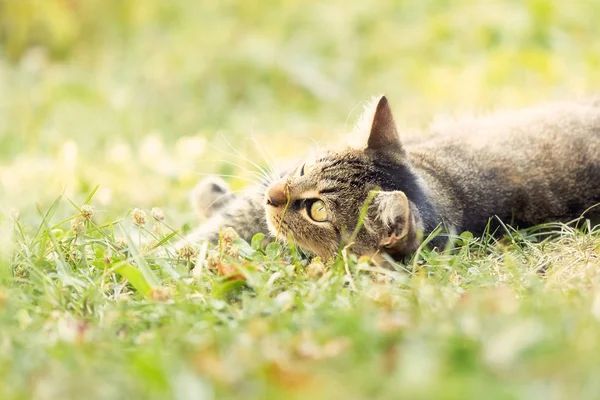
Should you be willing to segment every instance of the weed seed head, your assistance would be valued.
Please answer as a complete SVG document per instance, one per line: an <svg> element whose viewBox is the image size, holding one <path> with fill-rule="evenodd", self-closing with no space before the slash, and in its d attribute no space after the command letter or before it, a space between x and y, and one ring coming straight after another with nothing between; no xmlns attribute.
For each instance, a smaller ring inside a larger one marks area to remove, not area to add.
<svg viewBox="0 0 600 400"><path fill-rule="evenodd" d="M115 240L115 244L120 248L125 248L127 247L127 243L125 239L126 238L121 237L117 237Z"/></svg>
<svg viewBox="0 0 600 400"><path fill-rule="evenodd" d="M81 207L81 217L88 221L91 221L93 217L95 212L95 208L91 205L86 204Z"/></svg>
<svg viewBox="0 0 600 400"><path fill-rule="evenodd" d="M143 226L145 225L147 220L146 218L146 214L143 210L136 208L132 211L132 217L134 224L139 226Z"/></svg>
<svg viewBox="0 0 600 400"><path fill-rule="evenodd" d="M71 221L71 228L72 230L77 236L81 234L85 231L85 226L83 222L84 221L82 216L74 217Z"/></svg>
<svg viewBox="0 0 600 400"><path fill-rule="evenodd" d="M206 260L206 265L208 270L215 273L218 271L218 266L220 262L218 255L214 254L209 254Z"/></svg>
<svg viewBox="0 0 600 400"><path fill-rule="evenodd" d="M224 230L222 234L222 239L223 243L226 247L230 247L232 246L234 241L239 237L237 233L233 228L229 227L225 229Z"/></svg>
<svg viewBox="0 0 600 400"><path fill-rule="evenodd" d="M197 256L199 254L193 246L189 244L185 244L184 246L179 249L179 257L184 259L188 259L188 260Z"/></svg>
<svg viewBox="0 0 600 400"><path fill-rule="evenodd" d="M156 221L161 222L165 220L165 218L163 210L157 207L153 207L151 211L152 218Z"/></svg>
<svg viewBox="0 0 600 400"><path fill-rule="evenodd" d="M316 258L312 260L310 264L306 267L306 272L309 277L313 278L317 278L321 277L324 273L325 269L325 266L318 256Z"/></svg>

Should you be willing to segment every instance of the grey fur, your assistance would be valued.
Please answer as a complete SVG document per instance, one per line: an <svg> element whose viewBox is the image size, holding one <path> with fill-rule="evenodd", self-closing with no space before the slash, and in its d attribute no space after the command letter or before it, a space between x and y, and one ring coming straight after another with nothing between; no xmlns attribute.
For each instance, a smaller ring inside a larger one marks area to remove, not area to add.
<svg viewBox="0 0 600 400"><path fill-rule="evenodd" d="M442 122L432 127L435 134L425 142L402 146L387 100L381 97L372 120L369 138L364 148L325 152L311 165L304 165L305 173L300 175L302 165L268 187L251 187L244 196L234 200L210 218L194 235L193 239L217 240L219 229L230 225L246 240L258 232L269 232L283 240L291 237L299 246L325 258L334 255L341 245L351 244L354 251L362 255L384 250L395 256L409 254L417 248L422 237L441 225L448 230L482 233L492 217L522 228L550 221L567 221L578 217L589 208L600 202L600 108L597 101L552 104L518 111L497 113L486 117ZM321 222L312 221L308 208L315 199L323 200L329 212L329 221ZM268 203L269 196L285 196L289 202L285 207ZM358 215L368 197L372 199L365 219L359 223ZM591 209L589 216L599 215L600 207Z"/></svg>

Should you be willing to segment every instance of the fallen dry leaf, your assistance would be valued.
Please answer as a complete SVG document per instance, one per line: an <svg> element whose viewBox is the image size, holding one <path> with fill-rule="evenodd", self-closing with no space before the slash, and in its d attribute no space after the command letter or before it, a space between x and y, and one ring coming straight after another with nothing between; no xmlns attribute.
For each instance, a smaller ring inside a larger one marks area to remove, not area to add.
<svg viewBox="0 0 600 400"><path fill-rule="evenodd" d="M158 287L150 290L149 294L149 298L153 301L161 302L165 302L171 300L172 298L172 294L169 288L163 287Z"/></svg>
<svg viewBox="0 0 600 400"><path fill-rule="evenodd" d="M309 385L311 385L313 379L310 375L296 367L292 367L291 365L280 363L282 362L273 361L267 366L266 372L269 377L283 387L293 390L300 390L298 389L306 390Z"/></svg>
<svg viewBox="0 0 600 400"><path fill-rule="evenodd" d="M400 330L406 327L410 324L410 319L408 315L404 313L400 312L385 312L380 315L376 322L376 328L379 332L386 333L392 333Z"/></svg>

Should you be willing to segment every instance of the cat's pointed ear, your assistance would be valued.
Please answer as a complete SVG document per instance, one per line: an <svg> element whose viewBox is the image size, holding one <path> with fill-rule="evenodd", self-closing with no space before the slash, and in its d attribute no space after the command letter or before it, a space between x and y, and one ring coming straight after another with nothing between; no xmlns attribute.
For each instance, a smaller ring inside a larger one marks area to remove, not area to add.
<svg viewBox="0 0 600 400"><path fill-rule="evenodd" d="M392 112L386 97L382 96L379 100L376 107L367 144L367 149L378 150L389 150L391 149L398 150L402 148L399 136Z"/></svg>
<svg viewBox="0 0 600 400"><path fill-rule="evenodd" d="M378 223L376 229L380 230L379 235L380 239L379 246L387 252L395 254L408 255L415 251L419 245L420 220L417 209L411 206L410 203L403 191L378 191L375 196L370 210Z"/></svg>

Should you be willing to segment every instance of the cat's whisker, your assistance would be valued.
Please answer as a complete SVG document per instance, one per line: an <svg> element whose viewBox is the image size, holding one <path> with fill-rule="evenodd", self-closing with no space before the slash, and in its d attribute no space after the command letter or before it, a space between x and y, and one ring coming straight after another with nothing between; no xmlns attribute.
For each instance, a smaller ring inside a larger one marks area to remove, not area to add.
<svg viewBox="0 0 600 400"><path fill-rule="evenodd" d="M250 137L255 147L263 159L266 164L265 172L270 177L268 184L275 180L279 178L279 175L276 161L272 154L268 149L268 147L263 145L256 139L254 126L255 120L253 120L250 130Z"/></svg>
<svg viewBox="0 0 600 400"><path fill-rule="evenodd" d="M251 135L252 140L257 150L261 155L266 163L267 167L267 172L272 180L278 179L279 175L276 165L276 162L273 154L269 151L267 147L261 145L258 141L254 135Z"/></svg>
<svg viewBox="0 0 600 400"><path fill-rule="evenodd" d="M348 125L352 115L356 110L357 108L361 107L366 108L366 106L370 103L367 101L362 101L358 102L348 113L344 124L344 128L345 130L349 130L349 129ZM355 120L357 120L356 117Z"/></svg>
<svg viewBox="0 0 600 400"><path fill-rule="evenodd" d="M264 184L265 177L263 175L256 171L251 170L233 162L227 160L223 161L228 164L236 167L242 170L247 174L254 178L254 183L259 184Z"/></svg>
<svg viewBox="0 0 600 400"><path fill-rule="evenodd" d="M201 173L194 171L188 171L190 172L197 176L206 177L214 177L229 178L240 179L253 184L257 183L257 182L249 178L239 175L228 174L206 173Z"/></svg>
<svg viewBox="0 0 600 400"><path fill-rule="evenodd" d="M241 160L249 163L253 165L257 170L256 172L258 173L268 181L270 181L269 174L264 170L265 169L253 161L246 157L231 145L227 139L223 137L228 146L235 152L233 153L229 153L221 149L218 149L215 145L211 146L226 155L231 157L235 157ZM263 183L262 178L260 183Z"/></svg>
<svg viewBox="0 0 600 400"><path fill-rule="evenodd" d="M254 180L248 180L252 183L260 184L265 185L266 178L264 174L259 171L254 171L247 168L242 165L233 162L228 160L224 160L224 162L233 166L243 171L254 178ZM225 156L229 157L242 158L235 154L229 153L213 145L210 145L211 147Z"/></svg>
<svg viewBox="0 0 600 400"><path fill-rule="evenodd" d="M250 130L250 136L251 140L257 150L262 157L264 162L266 163L266 167L265 172L271 177L271 181L277 179L276 163L275 159L272 154L267 147L263 145L256 139L254 126L255 120L253 120Z"/></svg>
<svg viewBox="0 0 600 400"><path fill-rule="evenodd" d="M314 146L318 148L322 148L322 147L319 142L315 139L307 135L295 135L293 136L301 139L305 139L313 143Z"/></svg>
<svg viewBox="0 0 600 400"><path fill-rule="evenodd" d="M324 146L315 139L306 135L294 135L294 137L296 137L309 140L313 145L313 147L309 149L308 153L309 155L308 159L315 159L316 161L316 156L320 153L322 153L325 148Z"/></svg>
<svg viewBox="0 0 600 400"><path fill-rule="evenodd" d="M237 154L239 158L253 165L267 180L268 181L272 180L270 177L269 171L268 170L252 160L245 156L238 150L228 142L226 138L225 140L226 142L231 149Z"/></svg>

